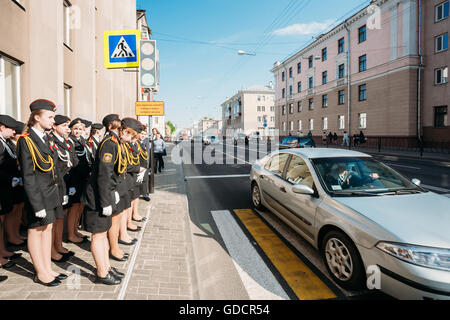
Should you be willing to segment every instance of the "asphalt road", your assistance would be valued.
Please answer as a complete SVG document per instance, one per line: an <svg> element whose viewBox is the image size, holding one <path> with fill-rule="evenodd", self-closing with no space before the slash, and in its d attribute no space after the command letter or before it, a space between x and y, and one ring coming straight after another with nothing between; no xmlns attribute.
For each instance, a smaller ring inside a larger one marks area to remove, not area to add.
<svg viewBox="0 0 450 320"><path fill-rule="evenodd" d="M271 213L267 211L251 211L250 182L248 176L256 154L254 147L225 145L214 146L216 150L211 153L211 148L197 146L201 152L211 155L206 161L193 152L194 148L190 143L185 142L178 145L183 151L183 168L187 188L191 221L195 227L193 241L198 271L200 298L228 300L237 299L321 299L390 299L390 297L375 291L350 292L338 287L329 277L320 256L316 250ZM446 193L450 196L449 184L450 170L450 163L426 160L376 155L377 159L389 165L407 177L420 179L422 183L437 193ZM317 286L316 296L308 296L295 280L290 280L288 275L291 269L301 272L310 272ZM259 241L251 229L265 230L273 243L278 241L278 247L274 251L271 242ZM283 263L277 260L276 250L285 250L291 258L288 270L283 272ZM265 156L266 152L258 153L258 158ZM245 217L252 218L246 222ZM216 163L210 164L214 159Z"/></svg>

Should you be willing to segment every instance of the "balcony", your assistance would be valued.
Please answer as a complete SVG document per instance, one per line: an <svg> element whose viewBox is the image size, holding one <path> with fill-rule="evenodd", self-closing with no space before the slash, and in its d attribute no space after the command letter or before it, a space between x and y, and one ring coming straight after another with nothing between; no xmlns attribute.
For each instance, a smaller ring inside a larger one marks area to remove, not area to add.
<svg viewBox="0 0 450 320"><path fill-rule="evenodd" d="M336 83L336 85L337 87L341 86L345 84L345 78L341 78L343 79L338 79Z"/></svg>
<svg viewBox="0 0 450 320"><path fill-rule="evenodd" d="M313 95L314 93L314 89L312 88L308 89L307 90L307 95Z"/></svg>

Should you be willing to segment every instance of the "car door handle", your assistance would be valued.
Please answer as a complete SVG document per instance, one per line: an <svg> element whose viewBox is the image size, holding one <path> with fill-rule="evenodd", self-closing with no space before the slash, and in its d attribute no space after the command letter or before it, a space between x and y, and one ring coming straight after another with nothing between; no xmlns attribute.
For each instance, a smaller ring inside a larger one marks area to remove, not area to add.
<svg viewBox="0 0 450 320"><path fill-rule="evenodd" d="M280 187L280 190L285 193L286 193L286 189L284 187Z"/></svg>

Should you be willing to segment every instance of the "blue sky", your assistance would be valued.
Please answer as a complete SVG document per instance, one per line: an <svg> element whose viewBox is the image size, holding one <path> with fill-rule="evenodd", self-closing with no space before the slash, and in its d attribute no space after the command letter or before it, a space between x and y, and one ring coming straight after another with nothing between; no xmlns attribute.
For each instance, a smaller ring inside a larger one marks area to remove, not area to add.
<svg viewBox="0 0 450 320"><path fill-rule="evenodd" d="M275 61L282 61L309 43L313 37L328 30L336 23L368 4L370 0L195 0L137 0L137 8L147 10L147 18L159 51L160 63L160 91L154 100L165 101L166 121L171 120L178 128L189 127L204 116L221 119L220 104L239 90L254 85L265 85L274 79L270 71ZM237 54L238 49L257 54L254 56L241 56Z"/></svg>

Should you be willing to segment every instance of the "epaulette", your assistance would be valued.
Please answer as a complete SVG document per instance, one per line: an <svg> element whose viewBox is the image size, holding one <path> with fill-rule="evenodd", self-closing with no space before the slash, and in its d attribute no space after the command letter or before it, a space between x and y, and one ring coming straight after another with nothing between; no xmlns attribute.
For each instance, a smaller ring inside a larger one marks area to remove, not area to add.
<svg viewBox="0 0 450 320"><path fill-rule="evenodd" d="M25 137L29 136L29 132L26 132L21 135L18 137Z"/></svg>
<svg viewBox="0 0 450 320"><path fill-rule="evenodd" d="M111 139L114 143L118 143L118 141L116 137L114 136L113 135Z"/></svg>
<svg viewBox="0 0 450 320"><path fill-rule="evenodd" d="M93 141L93 138L91 136L88 141L90 143L94 142Z"/></svg>

